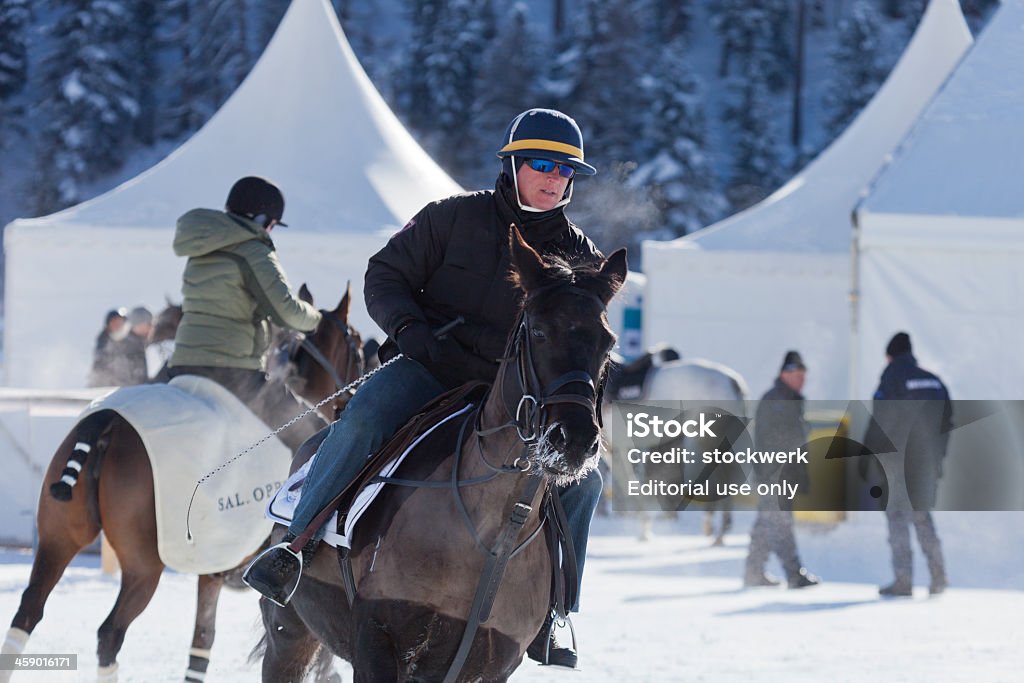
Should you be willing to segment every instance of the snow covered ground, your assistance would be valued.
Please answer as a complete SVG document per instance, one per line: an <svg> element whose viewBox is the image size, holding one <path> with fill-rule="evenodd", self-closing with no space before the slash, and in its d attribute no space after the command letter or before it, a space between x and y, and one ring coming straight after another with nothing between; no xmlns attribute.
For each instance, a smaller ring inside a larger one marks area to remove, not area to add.
<svg viewBox="0 0 1024 683"><path fill-rule="evenodd" d="M857 681L1021 681L1024 669L1024 630L1020 626L1024 603L1024 515L1012 513L941 513L936 516L953 587L938 599L927 598L927 571L916 566L917 588L913 600L879 600L876 585L890 580L884 518L879 513L855 513L831 531L800 529L798 539L805 564L825 580L821 586L799 591L780 589L742 590L739 581L752 513L737 513L736 534L729 536L724 548L711 548L697 530L701 516L693 512L677 520L658 519L655 539L645 543L634 539L635 520L619 517L597 519L587 567L583 612L574 620L581 645L581 672L556 672L526 662L512 679L521 683L557 680L636 682L647 681ZM115 599L117 580L100 575L96 556L80 557L57 588L27 650L33 653L78 653L79 673L17 673L12 681L92 681L95 673L95 631ZM152 683L182 680L193 624L195 578L167 571L152 603L130 630L120 657L122 682ZM221 598L217 634L208 682L223 683L259 680L258 666L247 664L245 657L257 638L258 614L254 594L225 591ZM10 550L0 553L0 621L13 615L29 573L30 553ZM349 668L339 663L345 681L351 680Z"/></svg>

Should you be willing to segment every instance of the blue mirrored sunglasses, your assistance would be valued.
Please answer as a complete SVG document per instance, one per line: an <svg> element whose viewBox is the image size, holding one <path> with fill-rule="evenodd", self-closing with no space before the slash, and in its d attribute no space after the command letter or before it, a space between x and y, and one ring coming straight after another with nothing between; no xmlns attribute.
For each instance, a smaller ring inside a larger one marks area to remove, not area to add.
<svg viewBox="0 0 1024 683"><path fill-rule="evenodd" d="M575 172L573 167L555 162L550 160L540 159L527 159L525 163L533 170L540 173L549 173L557 168L559 175L565 178L572 178Z"/></svg>

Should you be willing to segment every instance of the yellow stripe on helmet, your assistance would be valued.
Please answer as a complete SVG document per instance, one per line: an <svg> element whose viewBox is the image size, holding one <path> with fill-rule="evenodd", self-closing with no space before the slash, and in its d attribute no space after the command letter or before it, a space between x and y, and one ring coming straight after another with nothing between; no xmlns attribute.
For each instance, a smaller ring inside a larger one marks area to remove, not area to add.
<svg viewBox="0 0 1024 683"><path fill-rule="evenodd" d="M501 149L500 152L513 152L526 149L537 150L541 150L564 153L579 159L583 161L583 149L564 143L549 140L537 139L526 139L511 142Z"/></svg>

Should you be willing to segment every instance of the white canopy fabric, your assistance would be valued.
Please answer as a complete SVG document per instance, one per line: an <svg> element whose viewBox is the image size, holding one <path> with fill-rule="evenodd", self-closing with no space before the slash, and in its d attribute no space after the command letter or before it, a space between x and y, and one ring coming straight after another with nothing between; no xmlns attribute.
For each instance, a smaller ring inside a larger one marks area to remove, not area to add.
<svg viewBox="0 0 1024 683"><path fill-rule="evenodd" d="M909 331L920 363L941 376L957 399L1018 399L1024 397L1024 376L1019 358L1024 345L1024 196L1020 172L1024 151L1021 89L1024 84L1024 0L1006 0L885 167L856 211L857 235L857 296L853 379L858 396L870 396L885 365L884 348L895 331Z"/></svg>
<svg viewBox="0 0 1024 683"><path fill-rule="evenodd" d="M233 181L245 175L264 175L278 183L286 196L285 227L274 230L274 239L293 288L307 281L321 306L335 306L348 279L352 281L354 296L352 322L365 333L379 334L363 308L361 288L367 259L424 204L461 190L427 155L392 114L356 60L327 0L294 0L268 47L245 81L210 121L186 143L153 168L97 198L47 217L12 222L5 230L6 282L4 345L6 385L26 387L72 387L84 384L91 361L92 346L107 309L144 304L155 311L163 307L166 296L180 300L180 277L186 261L174 256L171 245L176 218L193 207L221 208Z"/></svg>
<svg viewBox="0 0 1024 683"><path fill-rule="evenodd" d="M913 38L885 83L852 124L802 172L760 203L714 225L672 242L644 242L643 260L648 281L643 314L645 344L669 341L686 356L704 356L739 370L755 393L768 389L788 349L799 349L809 367L806 395L816 399L849 397L849 363L852 211L862 192L970 45L971 37L956 0L932 0Z"/></svg>

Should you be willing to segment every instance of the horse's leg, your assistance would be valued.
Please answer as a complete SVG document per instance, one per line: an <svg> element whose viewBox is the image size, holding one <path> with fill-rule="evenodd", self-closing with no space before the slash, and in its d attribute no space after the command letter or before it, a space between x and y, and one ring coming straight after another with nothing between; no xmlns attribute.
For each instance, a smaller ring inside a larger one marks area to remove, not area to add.
<svg viewBox="0 0 1024 683"><path fill-rule="evenodd" d="M407 680L404 672L399 669L395 642L383 627L384 615L378 612L382 605L361 601L357 597L353 609L353 624L358 624L355 628L352 665L354 672L354 683L381 683Z"/></svg>
<svg viewBox="0 0 1024 683"><path fill-rule="evenodd" d="M646 511L642 511L637 513L639 517L640 525L640 530L638 534L638 540L643 541L648 541L652 540L654 536L653 529L653 521L654 513Z"/></svg>
<svg viewBox="0 0 1024 683"><path fill-rule="evenodd" d="M58 539L42 538L34 560L29 584L23 593L19 607L0 649L1 654L21 654L26 646L29 636L41 619L46 601L52 590L63 574L68 564L82 547L70 537L66 536ZM10 678L12 671L0 669L0 683L6 683Z"/></svg>
<svg viewBox="0 0 1024 683"><path fill-rule="evenodd" d="M113 609L98 630L98 654L101 680L116 681L116 657L122 645L127 628L148 604L154 593L164 567L158 552L152 470L144 447L135 430L118 417L113 424L110 436L110 443L101 465L99 487L99 507L105 533L120 562L122 569L121 588Z"/></svg>
<svg viewBox="0 0 1024 683"><path fill-rule="evenodd" d="M320 644L300 618L292 606L281 607L264 598L260 598L260 608L265 631L265 650L263 654L262 679L265 683L297 683L302 680Z"/></svg>
<svg viewBox="0 0 1024 683"><path fill-rule="evenodd" d="M117 670L116 657L123 643L128 626L138 617L148 604L155 591L163 570L163 565L159 563L140 566L135 564L127 565L122 561L121 589L113 609L98 630L98 646L97 650L100 675L100 680L113 682L117 680Z"/></svg>
<svg viewBox="0 0 1024 683"><path fill-rule="evenodd" d="M89 510L89 502L93 497L94 485L90 477L85 477L76 495L67 501L58 501L48 493L49 483L59 479L74 445L80 438L73 429L54 454L45 477L37 514L38 546L33 562L29 583L22 595L20 605L0 650L3 654L18 654L24 649L29 636L42 618L46 601L70 562L79 551L93 541L99 533L100 526L95 514ZM0 671L0 682L6 683L10 676L10 671Z"/></svg>
<svg viewBox="0 0 1024 683"><path fill-rule="evenodd" d="M203 683L210 659L210 651L214 642L216 613L219 596L225 580L222 574L198 576L197 607L194 632L190 653L189 663L185 678L186 683Z"/></svg>

